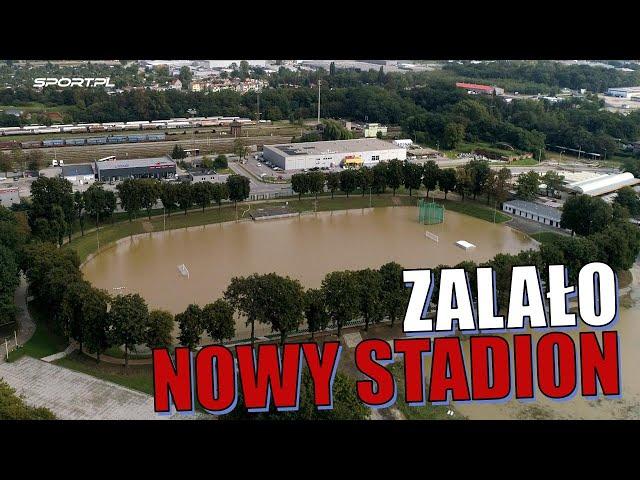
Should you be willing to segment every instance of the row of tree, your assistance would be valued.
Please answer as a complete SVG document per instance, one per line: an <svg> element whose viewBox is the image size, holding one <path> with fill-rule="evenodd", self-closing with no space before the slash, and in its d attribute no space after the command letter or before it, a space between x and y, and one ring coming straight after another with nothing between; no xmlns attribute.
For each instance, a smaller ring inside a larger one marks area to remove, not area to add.
<svg viewBox="0 0 640 480"><path fill-rule="evenodd" d="M364 319L365 327L389 317L392 322L400 318L404 311L408 295L402 281L402 267L395 262L384 264L379 270L369 269L328 273L320 288L305 290L299 281L273 273L252 275L245 277L233 277L222 298L202 308L194 304L189 305L186 310L175 317L180 327L179 342L194 350L201 341L202 335L206 332L210 338L219 342L233 338L235 334L234 313L243 318L251 328L251 340L254 344L256 323L266 325L279 334L281 343L285 341L288 335L297 331L305 322L312 337L316 332L324 330L331 324L337 327L339 336L344 325L360 318Z"/></svg>
<svg viewBox="0 0 640 480"><path fill-rule="evenodd" d="M179 207L187 214L188 209L196 205L201 206L203 210L214 201L219 207L224 200L230 200L235 203L248 199L250 187L249 179L240 175L230 175L225 183L200 182L196 183L180 182L163 182L153 179L127 179L116 186L117 194L108 190L99 182L93 184L84 192L72 192L72 184L65 179L41 177L31 185L31 200L28 206L28 221L34 235L43 241L48 241L62 245L66 236L70 239L77 223L83 235L87 217L97 225L113 217L119 199L122 208L131 220L143 209L150 218L153 207L160 201L169 214Z"/></svg>
<svg viewBox="0 0 640 480"><path fill-rule="evenodd" d="M467 195L476 199L478 195L486 195L488 204L492 198L500 204L507 198L511 184L511 171L507 168L503 168L498 171L491 169L487 161L481 160L472 160L462 167L441 169L434 160L427 161L423 165L407 161L392 160L377 163L374 167L362 167L358 169L346 169L339 172L324 173L320 171L316 171L296 174L292 175L292 188L301 200L302 195L309 193L316 195L326 190L332 192L332 199L336 191L340 190L348 196L359 188L363 196L369 192L380 194L391 188L394 195L399 188L403 187L408 190L410 195L424 187L427 195L436 189L441 190L446 195L452 191L458 193L464 200ZM517 197L530 200L537 195L541 181L547 182L547 190L556 191L562 183L562 177L551 171L541 177L535 172L521 176L516 183Z"/></svg>
<svg viewBox="0 0 640 480"><path fill-rule="evenodd" d="M21 255L22 248L27 238L28 233L28 229L25 225L21 224L17 215L13 212L0 205L0 325L9 324L15 320L16 308L14 302L14 294L19 282L19 275Z"/></svg>
<svg viewBox="0 0 640 480"><path fill-rule="evenodd" d="M25 246L22 264L21 266L29 282L30 291L37 305L46 310L51 323L50 327L59 334L72 338L79 342L80 348L96 355L99 362L102 352L113 346L125 346L125 365L128 365L129 353L136 345L146 345L150 348L171 346L174 317L168 312L160 310L150 311L144 299L137 294L111 296L108 292L95 288L83 278L79 266L80 262L75 251L68 249L60 249L50 242L34 241Z"/></svg>

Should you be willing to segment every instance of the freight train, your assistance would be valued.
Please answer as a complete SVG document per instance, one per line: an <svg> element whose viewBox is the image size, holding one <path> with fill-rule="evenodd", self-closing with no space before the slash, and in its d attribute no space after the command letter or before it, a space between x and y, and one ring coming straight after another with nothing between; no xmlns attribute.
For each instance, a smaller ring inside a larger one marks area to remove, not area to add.
<svg viewBox="0 0 640 480"><path fill-rule="evenodd" d="M166 133L158 133L156 134L116 135L90 137L84 138L54 139L22 141L23 142L11 141L0 141L0 150L8 150L20 148L25 149L71 146L98 145L149 142L162 141L166 140Z"/></svg>
<svg viewBox="0 0 640 480"><path fill-rule="evenodd" d="M238 117L194 117L192 118L174 118L167 120L121 122L85 123L58 125L47 126L43 125L31 125L19 127L0 127L0 136L32 135L37 134L64 133L82 133L105 132L129 130L157 130L187 128L193 128L215 126L227 126L235 122L242 124L248 124L255 123L250 119Z"/></svg>

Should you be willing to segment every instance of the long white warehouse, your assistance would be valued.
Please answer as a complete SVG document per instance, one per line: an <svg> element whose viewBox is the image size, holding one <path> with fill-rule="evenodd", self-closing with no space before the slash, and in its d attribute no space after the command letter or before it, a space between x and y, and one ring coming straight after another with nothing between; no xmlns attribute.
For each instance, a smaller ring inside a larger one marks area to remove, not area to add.
<svg viewBox="0 0 640 480"><path fill-rule="evenodd" d="M285 170L295 170L341 166L345 165L362 166L372 166L381 161L386 161L396 159L403 161L406 159L406 149L375 138L364 138L360 139L312 142L272 145L265 145L263 149L263 157L277 166Z"/></svg>
<svg viewBox="0 0 640 480"><path fill-rule="evenodd" d="M625 173L603 176L583 181L577 182L567 185L567 188L573 190L578 193L593 196L599 196L616 191L626 186L632 186L640 183L640 179L635 178L632 173L626 172Z"/></svg>

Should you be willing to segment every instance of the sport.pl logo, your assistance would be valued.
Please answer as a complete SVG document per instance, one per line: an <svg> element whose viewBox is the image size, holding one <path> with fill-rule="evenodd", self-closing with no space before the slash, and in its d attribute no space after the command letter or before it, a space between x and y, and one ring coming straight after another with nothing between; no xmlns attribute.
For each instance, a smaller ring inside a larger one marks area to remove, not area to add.
<svg viewBox="0 0 640 480"><path fill-rule="evenodd" d="M115 85L110 82L110 77L95 78L91 77L73 78L61 77L63 78L35 78L33 86L35 88L42 88L47 86L70 87L115 87Z"/></svg>

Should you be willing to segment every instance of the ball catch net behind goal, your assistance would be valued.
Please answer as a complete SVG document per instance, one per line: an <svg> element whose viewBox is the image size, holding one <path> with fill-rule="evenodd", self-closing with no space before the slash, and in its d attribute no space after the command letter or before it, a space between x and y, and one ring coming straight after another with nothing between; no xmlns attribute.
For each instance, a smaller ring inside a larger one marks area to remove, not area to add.
<svg viewBox="0 0 640 480"><path fill-rule="evenodd" d="M418 202L419 216L419 222L426 225L443 223L444 219L444 207L434 202L435 201L428 202L424 199L420 199Z"/></svg>

